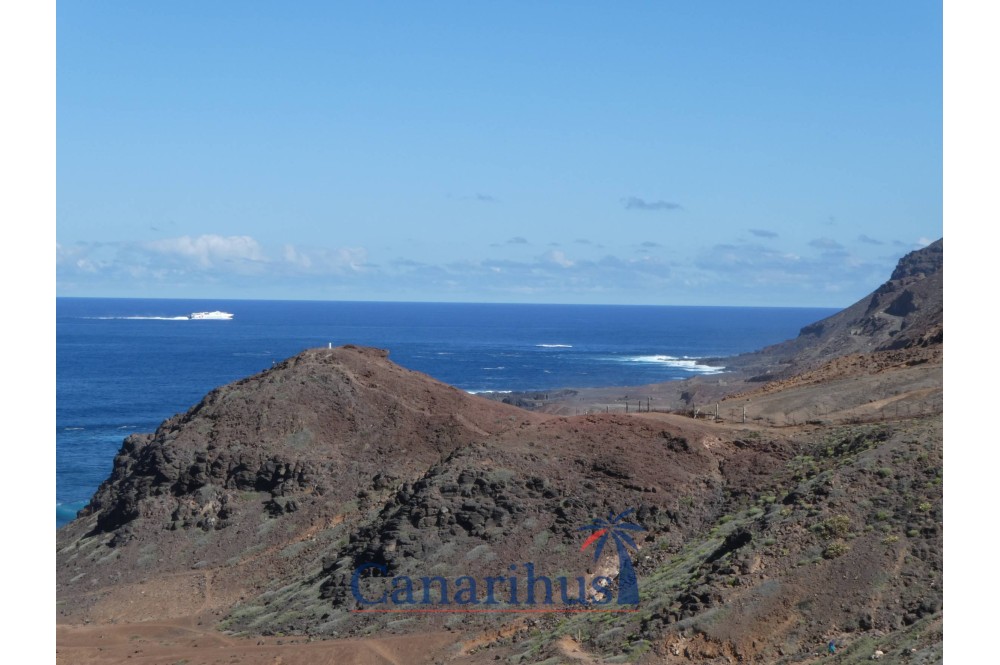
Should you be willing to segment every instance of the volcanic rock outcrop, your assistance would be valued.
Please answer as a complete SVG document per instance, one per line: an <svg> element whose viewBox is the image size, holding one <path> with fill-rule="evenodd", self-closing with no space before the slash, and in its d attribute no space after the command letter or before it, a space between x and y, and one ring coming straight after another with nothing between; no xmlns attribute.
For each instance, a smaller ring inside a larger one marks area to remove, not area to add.
<svg viewBox="0 0 1000 665"><path fill-rule="evenodd" d="M728 366L744 369L782 364L784 375L805 371L843 355L934 345L943 343L943 238L923 248L911 252L900 259L889 280L863 299L832 316L804 327L797 338L725 361Z"/></svg>

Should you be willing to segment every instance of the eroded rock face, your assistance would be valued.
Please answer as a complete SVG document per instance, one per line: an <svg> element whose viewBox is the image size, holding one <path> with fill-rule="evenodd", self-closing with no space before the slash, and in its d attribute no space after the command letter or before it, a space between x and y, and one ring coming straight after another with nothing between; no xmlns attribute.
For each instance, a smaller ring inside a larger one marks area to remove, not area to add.
<svg viewBox="0 0 1000 665"><path fill-rule="evenodd" d="M812 369L835 358L851 354L940 344L943 340L943 238L901 258L890 278L870 295L835 315L803 327L797 338L754 352L725 360L727 367L751 372L768 370L768 379L781 378Z"/></svg>
<svg viewBox="0 0 1000 665"><path fill-rule="evenodd" d="M943 271L944 260L943 255L943 239L940 239L923 248L909 253L900 259L890 278L890 282L904 282L916 279L922 279Z"/></svg>
<svg viewBox="0 0 1000 665"><path fill-rule="evenodd" d="M203 450L172 445L169 436L140 434L128 436L115 459L111 476L99 488L90 502L81 512L82 517L97 515L96 529L100 532L114 531L140 516L142 504L156 498L177 500L171 518L171 528L195 526L206 529L219 529L227 526L231 511L226 507L238 492L266 492L277 498L310 490L320 493L326 491L319 472L323 465L316 461L270 454L263 450L235 450L211 444Z"/></svg>

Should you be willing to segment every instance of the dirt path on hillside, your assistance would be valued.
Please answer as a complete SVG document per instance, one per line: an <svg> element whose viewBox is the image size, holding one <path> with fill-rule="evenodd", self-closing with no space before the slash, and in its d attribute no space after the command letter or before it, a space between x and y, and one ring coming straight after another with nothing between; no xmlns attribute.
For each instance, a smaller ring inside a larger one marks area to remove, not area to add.
<svg viewBox="0 0 1000 665"><path fill-rule="evenodd" d="M304 637L284 638L264 637L231 637L212 629L199 628L194 620L110 625L58 625L57 630L57 663L61 665L111 665L121 663L148 665L231 665L235 663L246 665L406 665L434 662L449 651L457 637L451 632L439 632L397 637L311 641Z"/></svg>

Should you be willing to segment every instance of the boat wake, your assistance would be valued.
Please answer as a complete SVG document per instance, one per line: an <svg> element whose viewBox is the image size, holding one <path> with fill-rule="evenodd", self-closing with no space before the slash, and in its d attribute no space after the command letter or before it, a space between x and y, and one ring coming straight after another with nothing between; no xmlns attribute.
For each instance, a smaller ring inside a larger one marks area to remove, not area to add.
<svg viewBox="0 0 1000 665"><path fill-rule="evenodd" d="M176 316L172 317L154 316L98 316L96 317L85 317L83 318L98 320L154 320L171 321L190 320L189 316Z"/></svg>
<svg viewBox="0 0 1000 665"><path fill-rule="evenodd" d="M172 321L207 320L231 320L234 316L232 313L219 311L213 311L209 312L195 312L189 315L177 316L145 316L141 315L131 316L103 316L85 317L83 318L98 320L149 320Z"/></svg>

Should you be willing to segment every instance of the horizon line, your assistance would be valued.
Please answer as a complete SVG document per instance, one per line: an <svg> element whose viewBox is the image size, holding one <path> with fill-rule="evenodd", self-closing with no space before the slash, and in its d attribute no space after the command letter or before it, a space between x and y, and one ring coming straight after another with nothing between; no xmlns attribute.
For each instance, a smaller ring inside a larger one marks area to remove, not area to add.
<svg viewBox="0 0 1000 665"><path fill-rule="evenodd" d="M237 298L229 297L211 298L112 296L78 296L56 295L56 300L111 300L213 302L280 302L325 303L381 304L426 305L507 305L530 306L581 307L630 307L653 308L661 307L690 308L790 309L842 310L855 303L841 306L825 305L738 305L732 304L698 305L616 303L579 303L545 302L489 301L465 301L461 300L449 301L417 300L350 300L303 298Z"/></svg>

